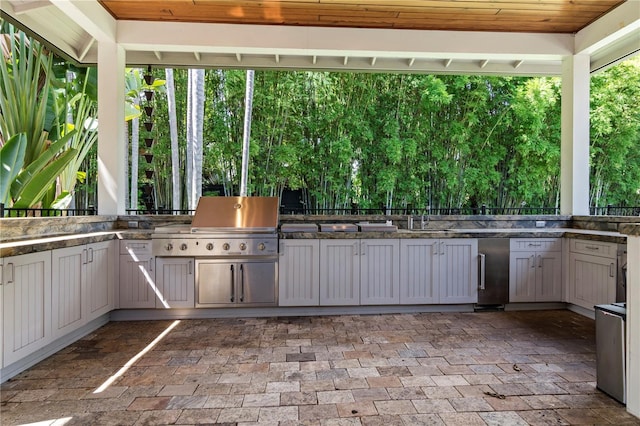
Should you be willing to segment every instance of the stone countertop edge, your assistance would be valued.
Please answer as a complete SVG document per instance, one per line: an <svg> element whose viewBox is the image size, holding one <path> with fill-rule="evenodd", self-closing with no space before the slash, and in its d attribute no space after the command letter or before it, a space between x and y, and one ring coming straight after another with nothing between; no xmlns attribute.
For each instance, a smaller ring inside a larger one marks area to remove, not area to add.
<svg viewBox="0 0 640 426"><path fill-rule="evenodd" d="M93 232L82 234L50 236L25 240L0 243L0 258L33 253L100 242L114 240L141 239L150 239L152 232L149 230L112 230L114 231Z"/></svg>
<svg viewBox="0 0 640 426"><path fill-rule="evenodd" d="M626 243L626 235L640 235L640 224L633 223L629 224L621 224L621 232L588 230L567 228L547 228L473 229L409 231L405 229L394 232L309 232L279 233L279 237L284 240L293 239L414 239L418 238L429 239L444 238L448 239L459 238L558 238L567 237L618 243ZM149 229L121 229L111 231L95 232L82 234L54 236L2 243L0 243L0 258L26 254L111 240L150 240L153 231Z"/></svg>

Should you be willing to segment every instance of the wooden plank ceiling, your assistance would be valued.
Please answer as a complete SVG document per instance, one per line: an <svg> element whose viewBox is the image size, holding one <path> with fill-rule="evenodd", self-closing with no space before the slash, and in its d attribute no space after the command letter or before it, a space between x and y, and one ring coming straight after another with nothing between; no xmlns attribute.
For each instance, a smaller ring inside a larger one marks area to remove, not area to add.
<svg viewBox="0 0 640 426"><path fill-rule="evenodd" d="M562 33L575 33L625 1L623 0L258 0L100 0L101 4L118 20L128 20L278 25L433 30Z"/></svg>

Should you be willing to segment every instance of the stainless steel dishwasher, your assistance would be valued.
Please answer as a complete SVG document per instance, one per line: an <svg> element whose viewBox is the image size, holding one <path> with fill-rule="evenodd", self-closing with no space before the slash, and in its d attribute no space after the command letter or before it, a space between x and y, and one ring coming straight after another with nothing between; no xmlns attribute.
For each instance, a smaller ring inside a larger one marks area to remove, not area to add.
<svg viewBox="0 0 640 426"><path fill-rule="evenodd" d="M626 315L626 309L623 304L595 305L596 339L596 350L597 388L601 390L620 402L626 404L626 333L625 329Z"/></svg>
<svg viewBox="0 0 640 426"><path fill-rule="evenodd" d="M509 261L510 243L508 238L478 238L479 263L478 270L479 275L478 284L478 300L475 311L492 310L499 310L504 309L504 305L509 302Z"/></svg>

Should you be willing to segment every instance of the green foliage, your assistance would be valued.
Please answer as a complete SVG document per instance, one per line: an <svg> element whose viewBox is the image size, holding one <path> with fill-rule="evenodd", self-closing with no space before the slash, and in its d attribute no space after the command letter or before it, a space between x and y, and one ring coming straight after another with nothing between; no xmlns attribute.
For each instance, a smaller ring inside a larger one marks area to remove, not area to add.
<svg viewBox="0 0 640 426"><path fill-rule="evenodd" d="M10 193L11 184L20 171L21 167L24 162L24 158L27 145L26 134L20 133L11 137L0 149L0 202L9 205L11 200Z"/></svg>

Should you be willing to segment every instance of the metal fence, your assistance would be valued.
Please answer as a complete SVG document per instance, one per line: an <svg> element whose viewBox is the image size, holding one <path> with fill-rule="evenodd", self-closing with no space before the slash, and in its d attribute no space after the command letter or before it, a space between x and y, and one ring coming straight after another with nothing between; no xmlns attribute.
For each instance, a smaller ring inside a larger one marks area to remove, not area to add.
<svg viewBox="0 0 640 426"><path fill-rule="evenodd" d="M96 215L97 211L93 206L86 209L59 209L27 208L7 208L2 204L0 202L0 217L62 217L79 216Z"/></svg>
<svg viewBox="0 0 640 426"><path fill-rule="evenodd" d="M421 209L413 208L360 208L355 206L350 208L334 209L296 208L281 206L279 214L286 215L559 215L559 209L554 207L523 207L511 208L482 206L476 207L425 208ZM93 215L97 214L96 208L92 206L86 209L52 209L30 208L6 208L0 202L0 217L63 217ZM599 216L640 216L640 206L617 206L609 205L607 206L590 208L590 215ZM178 210L160 208L156 209L127 209L126 214L131 215L193 215L196 210L184 209Z"/></svg>

